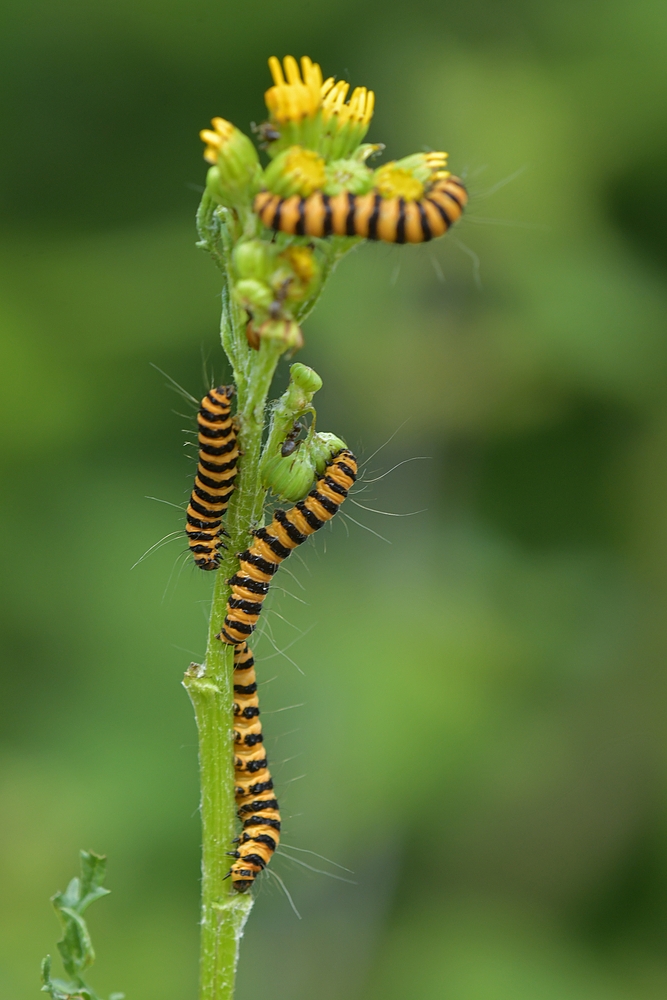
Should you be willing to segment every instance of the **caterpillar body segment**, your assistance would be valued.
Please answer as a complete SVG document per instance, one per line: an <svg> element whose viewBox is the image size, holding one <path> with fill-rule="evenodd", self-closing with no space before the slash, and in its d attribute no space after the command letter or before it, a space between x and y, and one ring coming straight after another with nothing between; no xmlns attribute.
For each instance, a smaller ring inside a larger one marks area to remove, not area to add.
<svg viewBox="0 0 667 1000"><path fill-rule="evenodd" d="M253 654L244 641L235 647L234 654L234 697L235 795L239 818L243 825L237 848L232 854L235 859L230 872L233 888L240 893L246 892L269 862L279 843L281 823L278 803L273 790L273 783L264 752Z"/></svg>
<svg viewBox="0 0 667 1000"><path fill-rule="evenodd" d="M376 190L362 196L344 192L331 197L318 190L306 198L296 195L284 199L268 191L261 191L254 200L253 209L267 228L293 235L318 237L337 236L358 236L371 240L379 240L395 243L417 243L426 242L443 235L461 216L468 200L466 188L459 178L452 175L434 182L421 199L412 201L397 197L384 199Z"/></svg>
<svg viewBox="0 0 667 1000"><path fill-rule="evenodd" d="M219 550L223 531L222 518L234 489L234 483L237 472L238 451L235 426L230 414L231 398L234 393L234 385L215 387L203 397L197 418L199 451L197 472L186 515L186 530L189 546L197 566L206 571L216 570L220 562Z"/></svg>
<svg viewBox="0 0 667 1000"><path fill-rule="evenodd" d="M255 531L252 545L239 555L240 563L239 569L229 582L232 588L222 629L217 638L229 644L241 644L253 633L273 576L277 571L281 562L297 547L335 515L356 479L357 463L353 454L347 449L341 449L330 460L314 488L304 499L288 510L276 509L271 524Z"/></svg>

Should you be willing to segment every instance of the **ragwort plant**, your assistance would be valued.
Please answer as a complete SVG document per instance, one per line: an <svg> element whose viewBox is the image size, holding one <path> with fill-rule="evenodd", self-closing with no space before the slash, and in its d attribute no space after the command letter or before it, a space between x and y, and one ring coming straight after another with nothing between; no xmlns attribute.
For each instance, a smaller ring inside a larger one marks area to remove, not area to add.
<svg viewBox="0 0 667 1000"><path fill-rule="evenodd" d="M338 261L363 239L418 243L440 236L459 218L468 198L463 184L446 170L447 153L420 153L373 168L368 164L384 147L364 142L374 109L374 93L358 86L348 99L349 84L322 78L320 67L305 56L300 65L291 57L268 60L274 83L265 94L269 118L256 130L269 164L263 168L253 140L221 117L200 133L210 167L197 218L200 247L209 253L222 275L221 342L232 369L234 386L204 400L199 419L200 460L199 477L188 510L188 541L201 568L215 570L205 662L189 666L183 682L194 707L198 729L201 788L202 866L200 1000L229 1000L233 995L240 940L253 903L251 888L279 842L280 816L264 753L251 654L244 640L251 634L271 577L284 557L337 510L354 478L356 463L340 437L317 429L313 397L323 383L314 371L299 362L291 366L289 384L280 399L267 406L268 393L279 359L303 347L302 323L314 307ZM50 959L43 966L43 989L53 1000L98 999L80 976L95 957L82 913L86 906L103 894L104 859L82 852L82 877L53 899L65 931L59 947L68 980L51 980ZM235 440L239 451L223 527L220 523L220 491L205 492L221 483L207 482L202 457L223 456L231 445L215 446L216 439ZM267 493L297 504L262 529ZM232 423L224 405L235 391L237 409ZM247 779L252 756L259 780Z"/></svg>

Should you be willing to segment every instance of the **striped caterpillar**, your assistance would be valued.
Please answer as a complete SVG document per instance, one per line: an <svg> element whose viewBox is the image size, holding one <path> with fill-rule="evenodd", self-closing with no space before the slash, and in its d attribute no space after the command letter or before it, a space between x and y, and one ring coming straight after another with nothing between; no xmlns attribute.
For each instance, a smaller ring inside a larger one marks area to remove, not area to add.
<svg viewBox="0 0 667 1000"><path fill-rule="evenodd" d="M288 510L276 509L271 525L255 530L252 545L239 555L240 563L239 569L229 582L232 588L222 629L217 638L228 644L242 644L254 630L273 575L277 572L280 564L297 547L335 515L356 479L357 463L353 454L347 449L341 449L330 460L314 488L307 497Z"/></svg>
<svg viewBox="0 0 667 1000"><path fill-rule="evenodd" d="M256 877L268 864L279 843L281 826L279 807L273 791L273 783L264 750L253 655L246 642L242 642L234 649L234 692L235 794L239 817L243 825L243 831L238 840L238 848L229 854L235 859L230 872L233 888L240 893L246 892L252 885Z"/></svg>
<svg viewBox="0 0 667 1000"><path fill-rule="evenodd" d="M216 570L219 566L223 516L233 491L237 468L238 451L235 428L230 413L230 401L235 390L233 385L213 388L202 400L197 418L199 453L197 472L186 515L186 532L190 548L197 566L203 570Z"/></svg>
<svg viewBox="0 0 667 1000"><path fill-rule="evenodd" d="M331 197L318 190L306 198L295 195L284 198L265 190L255 197L253 209L267 228L294 235L316 237L337 236L355 236L395 243L422 243L441 236L460 218L468 200L466 188L459 178L451 175L447 178L437 180L419 200L406 200L400 197L384 198L376 190L362 196L346 192Z"/></svg>

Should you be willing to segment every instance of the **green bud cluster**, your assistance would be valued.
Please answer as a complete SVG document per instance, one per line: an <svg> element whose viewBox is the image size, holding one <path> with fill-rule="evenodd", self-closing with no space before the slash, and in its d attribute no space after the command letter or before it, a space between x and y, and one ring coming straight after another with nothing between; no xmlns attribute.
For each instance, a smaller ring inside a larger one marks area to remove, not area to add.
<svg viewBox="0 0 667 1000"><path fill-rule="evenodd" d="M274 406L270 431L262 467L263 484L282 500L295 502L303 498L312 487L316 475L321 474L333 455L346 444L334 434L315 432L316 413L312 405L313 396L322 387L322 381L313 369L299 363L291 365L289 386ZM307 414L311 414L312 422L304 440L296 440L302 429L298 421Z"/></svg>
<svg viewBox="0 0 667 1000"><path fill-rule="evenodd" d="M303 246L286 246L254 238L241 240L234 248L232 254L232 294L235 301L246 310L250 324L249 337L253 347L252 336L283 341L288 349L301 346L302 338L294 315L299 306L314 293L321 279L321 267L313 250Z"/></svg>

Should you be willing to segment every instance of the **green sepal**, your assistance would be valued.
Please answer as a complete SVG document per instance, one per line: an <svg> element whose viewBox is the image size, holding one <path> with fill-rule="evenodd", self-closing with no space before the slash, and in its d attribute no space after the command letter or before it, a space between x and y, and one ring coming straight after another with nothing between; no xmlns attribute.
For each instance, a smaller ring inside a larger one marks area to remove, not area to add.
<svg viewBox="0 0 667 1000"><path fill-rule="evenodd" d="M338 452L347 447L344 441L332 433L324 432L314 434L310 447L311 452L318 475L322 474L334 455Z"/></svg>
<svg viewBox="0 0 667 1000"><path fill-rule="evenodd" d="M319 150L328 162L353 156L360 145L368 130L370 123L367 124L349 121L341 127L336 115L332 115L324 126L324 131Z"/></svg>
<svg viewBox="0 0 667 1000"><path fill-rule="evenodd" d="M392 168L406 171L422 184L425 185L430 181L433 175L433 167L428 165L427 154L423 153L415 153L398 160L384 164L377 168L374 174L374 182L379 171L391 166Z"/></svg>
<svg viewBox="0 0 667 1000"><path fill-rule="evenodd" d="M288 457L284 457L279 454L274 456L265 463L262 470L264 484L281 499L293 502L303 499L312 487L315 475L315 464L306 441L302 441L298 444L296 452Z"/></svg>
<svg viewBox="0 0 667 1000"><path fill-rule="evenodd" d="M273 161L282 152L295 145L299 145L319 152L322 143L323 125L321 111L317 111L317 115L304 117L299 121L278 123L273 121L269 123L281 137L267 144L266 149L269 156Z"/></svg>
<svg viewBox="0 0 667 1000"><path fill-rule="evenodd" d="M233 298L253 315L258 311L268 312L274 298L273 289L263 282L249 278L240 280L234 285Z"/></svg>
<svg viewBox="0 0 667 1000"><path fill-rule="evenodd" d="M232 259L235 273L239 279L255 279L261 281L268 281L274 266L277 249L274 244L270 244L258 239L250 239L239 242L235 247L232 254Z"/></svg>
<svg viewBox="0 0 667 1000"><path fill-rule="evenodd" d="M353 159L359 162L364 163L370 158L380 154L385 148L385 144L381 143L365 143L360 145L353 155Z"/></svg>
<svg viewBox="0 0 667 1000"><path fill-rule="evenodd" d="M262 171L258 154L250 138L238 129L234 128L231 137L221 145L217 163L210 168L207 174L207 191L213 199L222 205L234 208L248 208L262 186Z"/></svg>
<svg viewBox="0 0 667 1000"><path fill-rule="evenodd" d="M332 196L348 191L353 194L367 194L373 187L373 172L356 158L334 160L326 166L326 181L323 189L325 194Z"/></svg>

